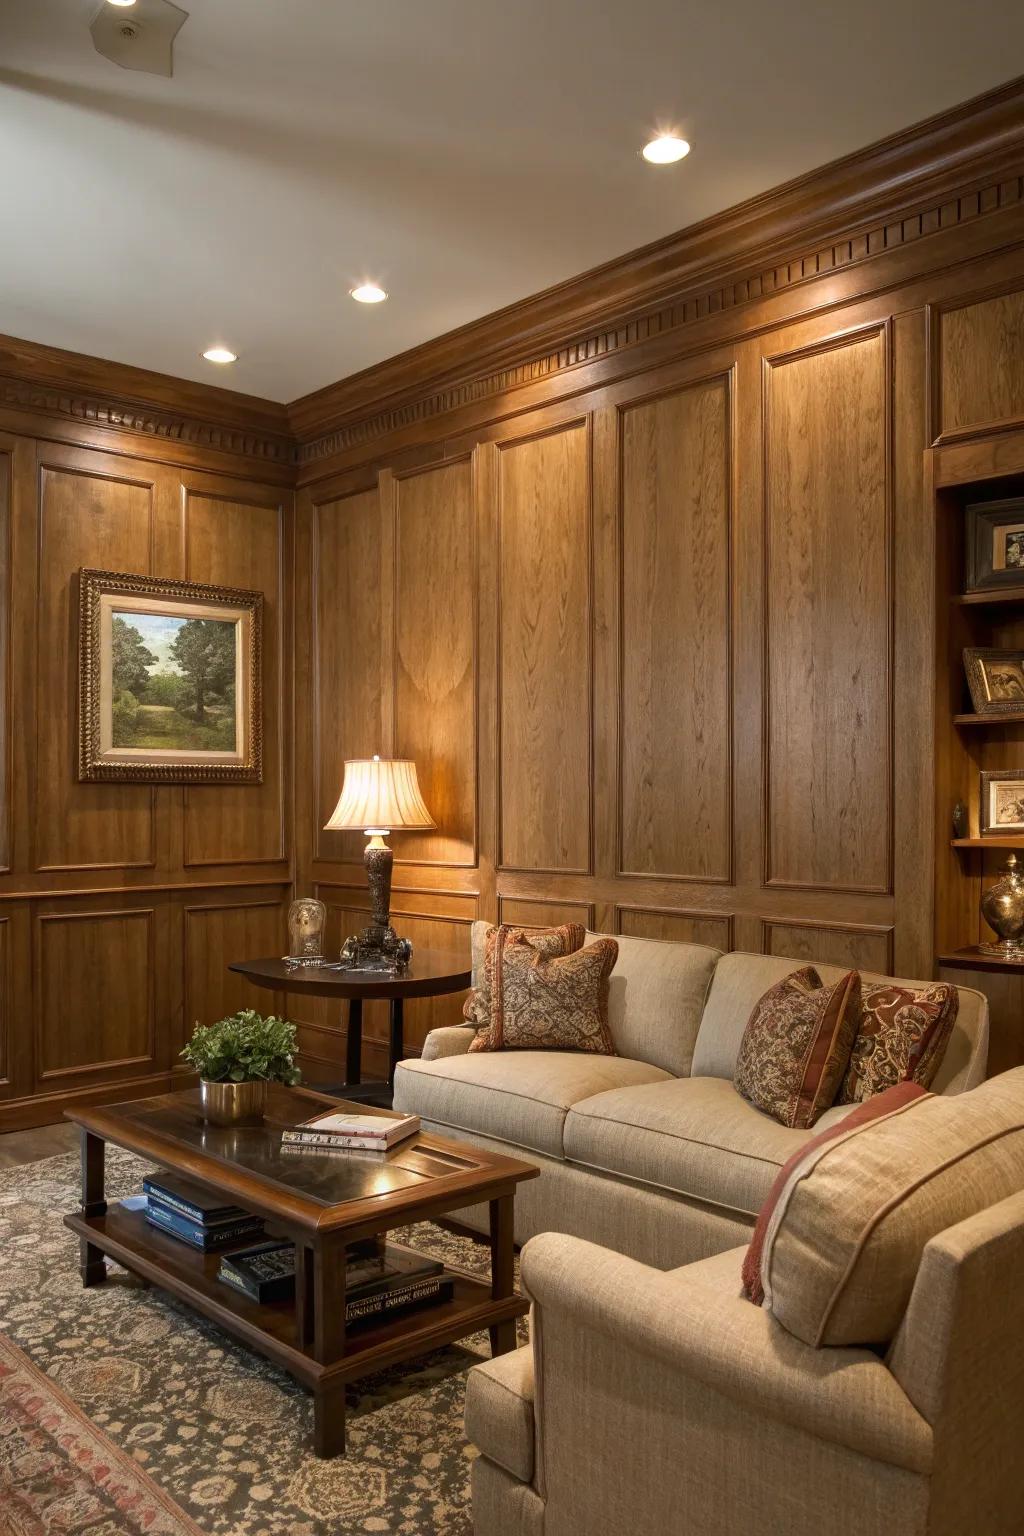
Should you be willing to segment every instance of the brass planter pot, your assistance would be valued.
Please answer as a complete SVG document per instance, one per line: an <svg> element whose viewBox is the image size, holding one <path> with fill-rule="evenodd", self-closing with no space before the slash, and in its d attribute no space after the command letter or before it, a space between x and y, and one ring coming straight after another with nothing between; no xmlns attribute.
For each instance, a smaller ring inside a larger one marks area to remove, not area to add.
<svg viewBox="0 0 1024 1536"><path fill-rule="evenodd" d="M265 1113L268 1083L264 1080L237 1083L200 1080L200 1102L203 1119L212 1124L222 1126L232 1126L261 1123Z"/></svg>

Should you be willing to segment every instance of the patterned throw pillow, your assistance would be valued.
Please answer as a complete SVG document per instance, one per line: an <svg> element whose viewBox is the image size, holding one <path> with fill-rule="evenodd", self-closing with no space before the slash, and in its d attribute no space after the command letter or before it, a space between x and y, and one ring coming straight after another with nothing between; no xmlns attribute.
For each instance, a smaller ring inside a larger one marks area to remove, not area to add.
<svg viewBox="0 0 1024 1536"><path fill-rule="evenodd" d="M852 970L831 986L824 986L814 967L805 967L782 979L765 993L755 1006L743 1036L734 1073L734 1084L743 1097L787 1127L809 1128L834 1099L847 1067L860 1016L860 976Z"/></svg>
<svg viewBox="0 0 1024 1536"><path fill-rule="evenodd" d="M586 930L579 924L566 924L554 928L529 932L513 925L496 925L485 932L483 961L479 967L478 986L472 991L463 1008L463 1017L479 1031L470 1045L470 1051L486 1051L494 1048L491 1043L491 1029L494 959L496 951L511 942L528 945L538 953L549 956L562 956L582 949ZM478 942L474 933L474 945Z"/></svg>
<svg viewBox="0 0 1024 1536"><path fill-rule="evenodd" d="M836 1102L857 1104L901 1082L911 1081L928 1088L941 1062L958 1014L959 996L956 986L946 983L935 983L916 988L887 984L863 986L862 1012L849 1064Z"/></svg>
<svg viewBox="0 0 1024 1536"><path fill-rule="evenodd" d="M616 1055L608 1021L608 978L619 953L615 939L604 938L583 949L563 956L545 955L528 942L511 942L494 947L490 1049L547 1049Z"/></svg>

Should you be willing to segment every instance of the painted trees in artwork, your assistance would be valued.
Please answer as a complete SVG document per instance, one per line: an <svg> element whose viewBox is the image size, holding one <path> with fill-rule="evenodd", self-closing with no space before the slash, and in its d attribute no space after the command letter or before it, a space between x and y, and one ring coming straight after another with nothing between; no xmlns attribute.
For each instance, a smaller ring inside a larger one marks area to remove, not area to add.
<svg viewBox="0 0 1024 1536"><path fill-rule="evenodd" d="M206 723L206 707L211 696L220 701L233 702L235 673L235 636L233 626L218 620L189 619L181 627L171 647L171 653L187 684L188 712L197 724Z"/></svg>

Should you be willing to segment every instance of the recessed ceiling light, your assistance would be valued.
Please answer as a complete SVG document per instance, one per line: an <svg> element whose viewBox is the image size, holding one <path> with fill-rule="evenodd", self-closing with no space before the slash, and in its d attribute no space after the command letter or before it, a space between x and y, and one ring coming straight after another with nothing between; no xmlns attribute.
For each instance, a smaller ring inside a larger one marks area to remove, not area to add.
<svg viewBox="0 0 1024 1536"><path fill-rule="evenodd" d="M213 346L204 351L203 358L215 364L230 364L237 360L237 355L226 347L220 346Z"/></svg>
<svg viewBox="0 0 1024 1536"><path fill-rule="evenodd" d="M382 302L387 299L388 295L386 291L378 285L373 283L364 283L350 290L351 297L359 303L368 304L374 304Z"/></svg>
<svg viewBox="0 0 1024 1536"><path fill-rule="evenodd" d="M136 2L136 0L109 0L110 4L120 7L128 7L133 6Z"/></svg>
<svg viewBox="0 0 1024 1536"><path fill-rule="evenodd" d="M642 155L650 163L660 165L675 163L684 158L690 151L690 145L686 140L673 134L658 134L643 147Z"/></svg>

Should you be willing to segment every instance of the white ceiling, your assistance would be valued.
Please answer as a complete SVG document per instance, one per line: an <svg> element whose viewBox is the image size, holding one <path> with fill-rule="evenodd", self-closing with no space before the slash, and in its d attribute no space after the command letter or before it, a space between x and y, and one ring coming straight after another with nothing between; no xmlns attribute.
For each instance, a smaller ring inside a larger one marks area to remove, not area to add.
<svg viewBox="0 0 1024 1536"><path fill-rule="evenodd" d="M177 39L172 80L124 71L94 52L88 25L104 0L0 0L0 332L284 400L294 398L737 202L1006 80L1024 61L1024 6L1011 0L860 0L856 6L810 0L411 0L180 0L191 13ZM653 128L674 125L694 143L691 157L673 168L650 168L637 153ZM384 306L356 306L347 290L365 277L380 280L392 295ZM240 353L237 365L217 369L198 355L219 340Z"/></svg>

